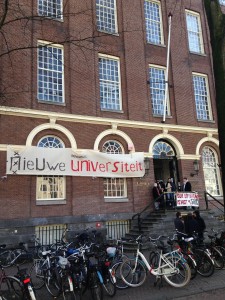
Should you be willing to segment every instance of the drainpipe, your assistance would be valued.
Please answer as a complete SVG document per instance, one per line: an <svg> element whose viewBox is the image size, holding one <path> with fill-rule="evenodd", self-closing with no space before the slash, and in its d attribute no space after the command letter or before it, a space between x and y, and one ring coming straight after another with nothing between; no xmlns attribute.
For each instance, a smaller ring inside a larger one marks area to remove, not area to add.
<svg viewBox="0 0 225 300"><path fill-rule="evenodd" d="M169 84L168 83L169 65L170 49L171 31L171 23L172 15L173 14L169 13L168 18L169 27L168 34L168 38L167 55L166 71L165 78L165 94L163 108L163 118L162 123L165 123L166 116L166 112L168 93L168 88Z"/></svg>

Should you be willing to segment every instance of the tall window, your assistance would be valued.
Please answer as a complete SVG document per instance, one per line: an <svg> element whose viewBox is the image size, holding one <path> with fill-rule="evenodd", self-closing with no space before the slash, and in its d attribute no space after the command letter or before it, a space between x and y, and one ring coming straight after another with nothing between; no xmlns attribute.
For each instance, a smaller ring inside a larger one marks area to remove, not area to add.
<svg viewBox="0 0 225 300"><path fill-rule="evenodd" d="M103 31L109 33L114 34L118 32L117 25L116 3L116 0L96 0L96 12L97 24L97 28L99 31Z"/></svg>
<svg viewBox="0 0 225 300"><path fill-rule="evenodd" d="M204 53L203 40L201 27L200 16L198 13L193 12L186 10L186 19L188 35L189 48L190 52L199 53L201 54Z"/></svg>
<svg viewBox="0 0 225 300"><path fill-rule="evenodd" d="M212 120L212 116L210 98L208 84L208 79L206 75L202 75L193 73L193 82L195 101L197 117L198 120Z"/></svg>
<svg viewBox="0 0 225 300"><path fill-rule="evenodd" d="M64 86L63 63L63 47L50 44L42 42L38 43L38 100L53 103L60 103L58 104L64 103Z"/></svg>
<svg viewBox="0 0 225 300"><path fill-rule="evenodd" d="M205 183L206 191L212 195L215 196L220 195L220 172L217 163L218 165L218 159L216 154L214 150L207 146L203 148L202 155L203 170L204 174Z"/></svg>
<svg viewBox="0 0 225 300"><path fill-rule="evenodd" d="M38 14L41 16L57 19L63 19L63 9L62 0L38 0Z"/></svg>
<svg viewBox="0 0 225 300"><path fill-rule="evenodd" d="M117 110L115 111L121 110L121 93L120 72L119 59L114 57L99 56L99 69L100 91L100 99L101 109L112 110Z"/></svg>
<svg viewBox="0 0 225 300"><path fill-rule="evenodd" d="M63 176L38 176L37 179L36 194L37 192L37 200L64 200L65 198L65 177ZM60 141L57 137L51 136L46 136L41 139L38 143L37 147L54 148L64 148L64 145L61 140Z"/></svg>
<svg viewBox="0 0 225 300"><path fill-rule="evenodd" d="M165 79L165 68L153 66L150 66L149 68L150 88L150 92L152 104L152 107L153 115L163 115L164 113L165 93L165 84L166 86ZM169 112L169 98L167 94L166 107L166 113L168 116Z"/></svg>
<svg viewBox="0 0 225 300"><path fill-rule="evenodd" d="M144 5L145 16L146 32L146 38L148 43L159 44L164 44L163 33L162 21L161 12L161 6L159 1L153 1L145 0Z"/></svg>
<svg viewBox="0 0 225 300"><path fill-rule="evenodd" d="M127 195L126 183L126 179L122 178L105 178L104 181L104 197L107 198L117 198L117 199L121 198L125 198ZM110 140L112 141L108 141L103 145L102 152L110 154L120 154L124 153L124 150L120 144L116 141Z"/></svg>

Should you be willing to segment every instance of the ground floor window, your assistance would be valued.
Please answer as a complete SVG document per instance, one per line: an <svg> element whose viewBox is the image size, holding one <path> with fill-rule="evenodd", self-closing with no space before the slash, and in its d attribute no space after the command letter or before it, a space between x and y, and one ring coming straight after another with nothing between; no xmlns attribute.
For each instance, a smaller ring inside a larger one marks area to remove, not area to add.
<svg viewBox="0 0 225 300"><path fill-rule="evenodd" d="M35 228L35 234L36 236L39 240L42 245L51 245L55 243L57 242L55 241L60 241L67 228L67 224L53 224L55 225L37 226Z"/></svg>
<svg viewBox="0 0 225 300"><path fill-rule="evenodd" d="M221 180L220 175L220 171L218 165L218 158L216 153L211 147L205 146L202 151L202 160L204 176L206 191L212 195L217 196L221 194L220 190L220 184Z"/></svg>

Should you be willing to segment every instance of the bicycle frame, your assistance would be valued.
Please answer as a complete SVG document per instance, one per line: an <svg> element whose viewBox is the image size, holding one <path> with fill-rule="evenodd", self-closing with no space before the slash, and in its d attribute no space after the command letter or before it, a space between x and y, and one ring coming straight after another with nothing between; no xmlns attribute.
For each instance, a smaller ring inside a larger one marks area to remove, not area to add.
<svg viewBox="0 0 225 300"><path fill-rule="evenodd" d="M143 254L138 248L136 254L135 258L136 262L135 261L135 266L134 270L136 269L138 260L140 261L139 257L140 257L146 268L152 275L156 276L160 276L172 274L176 270L176 266L173 265L170 260L167 259L167 256L171 255L172 256L177 256L175 257L186 261L178 254L178 250L173 251L165 254L162 254L162 250L160 251L159 256L159 264L157 268L155 268L155 269L150 266L147 260Z"/></svg>

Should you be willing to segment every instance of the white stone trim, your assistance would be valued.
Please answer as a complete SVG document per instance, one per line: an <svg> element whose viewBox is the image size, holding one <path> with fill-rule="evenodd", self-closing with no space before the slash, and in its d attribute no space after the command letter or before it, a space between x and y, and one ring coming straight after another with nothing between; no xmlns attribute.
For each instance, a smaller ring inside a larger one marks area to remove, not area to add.
<svg viewBox="0 0 225 300"><path fill-rule="evenodd" d="M200 148L203 143L207 142L211 142L215 144L219 147L219 140L216 140L218 139L211 137L209 134L208 137L202 138L198 143L196 147L196 155L200 155Z"/></svg>
<svg viewBox="0 0 225 300"><path fill-rule="evenodd" d="M52 129L57 130L61 132L66 135L67 138L69 139L71 146L72 149L77 149L77 144L72 133L67 129L61 125L57 124L53 123L55 122L51 122L49 123L41 124L33 129L28 136L26 142L26 146L32 146L32 143L35 136L40 132L47 129Z"/></svg>

